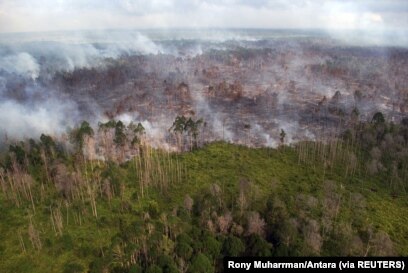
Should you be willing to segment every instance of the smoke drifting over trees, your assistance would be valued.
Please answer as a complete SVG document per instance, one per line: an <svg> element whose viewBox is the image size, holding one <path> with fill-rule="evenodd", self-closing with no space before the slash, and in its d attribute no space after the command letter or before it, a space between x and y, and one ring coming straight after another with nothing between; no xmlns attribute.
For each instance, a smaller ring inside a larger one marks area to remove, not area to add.
<svg viewBox="0 0 408 273"><path fill-rule="evenodd" d="M176 146L168 129L177 116L201 118L205 122L197 140L201 143L219 139L255 146L277 146L280 142L281 129L285 131L285 142L290 143L297 140L323 138L352 124L352 119L368 119L376 111L381 111L391 120L399 121L406 111L407 93L407 70L408 54L406 48L384 47L359 47L347 45L322 32L301 31L233 30L196 31L190 30L166 31L151 31L63 32L45 33L32 36L28 34L3 34L0 49L0 61L1 130L3 136L20 138L38 136L43 132L59 136L83 120L89 120L94 129L99 121L115 120L141 122L146 129L148 140L157 146L168 147Z"/></svg>
<svg viewBox="0 0 408 273"><path fill-rule="evenodd" d="M0 0L0 258L0 272L223 272L222 257L230 256L388 256L408 254L407 196L408 180L408 7L406 0L292 0L203 0L197 1L175 0L88 0L56 1Z"/></svg>

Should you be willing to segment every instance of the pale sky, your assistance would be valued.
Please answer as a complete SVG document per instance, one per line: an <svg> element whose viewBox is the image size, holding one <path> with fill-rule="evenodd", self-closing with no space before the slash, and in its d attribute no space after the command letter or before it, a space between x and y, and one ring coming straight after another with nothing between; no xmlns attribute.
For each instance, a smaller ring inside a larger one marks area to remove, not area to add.
<svg viewBox="0 0 408 273"><path fill-rule="evenodd" d="M372 30L396 30L405 32L408 28L408 0L298 0L294 1L278 0L0 0L0 32L19 32L90 29L173 28L215 27L220 28L312 28L335 29Z"/></svg>

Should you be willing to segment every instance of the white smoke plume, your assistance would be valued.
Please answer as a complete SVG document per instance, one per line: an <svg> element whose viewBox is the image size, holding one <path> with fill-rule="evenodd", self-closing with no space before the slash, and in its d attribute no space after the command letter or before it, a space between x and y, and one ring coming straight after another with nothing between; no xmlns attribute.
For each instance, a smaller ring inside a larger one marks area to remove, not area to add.
<svg viewBox="0 0 408 273"><path fill-rule="evenodd" d="M40 67L35 59L29 54L25 52L15 54L6 56L0 56L0 70L3 70L9 73L14 73L26 77L30 78L34 80L39 76Z"/></svg>
<svg viewBox="0 0 408 273"><path fill-rule="evenodd" d="M57 135L65 132L66 128L75 126L78 119L77 115L78 111L75 104L65 101L60 101L56 99L49 99L37 105L26 105L11 101L0 102L0 131L2 135L7 134L7 136L13 138L38 137L43 133L53 135Z"/></svg>

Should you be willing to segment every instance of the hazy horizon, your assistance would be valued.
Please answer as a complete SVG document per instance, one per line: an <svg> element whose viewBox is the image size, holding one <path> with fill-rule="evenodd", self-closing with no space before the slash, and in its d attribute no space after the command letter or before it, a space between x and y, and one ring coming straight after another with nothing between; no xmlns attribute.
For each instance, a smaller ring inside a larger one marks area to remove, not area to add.
<svg viewBox="0 0 408 273"><path fill-rule="evenodd" d="M365 0L361 1L317 0L288 1L280 0L259 0L255 1L241 0L224 0L220 1L206 0L201 1L171 0L153 1L137 0L98 1L94 0L80 1L76 0L62 1L39 0L34 6L29 0L1 0L0 5L0 32L26 32L72 30L117 29L184 28L250 28L283 29L342 29L372 31L405 31L408 26L408 2L401 0Z"/></svg>

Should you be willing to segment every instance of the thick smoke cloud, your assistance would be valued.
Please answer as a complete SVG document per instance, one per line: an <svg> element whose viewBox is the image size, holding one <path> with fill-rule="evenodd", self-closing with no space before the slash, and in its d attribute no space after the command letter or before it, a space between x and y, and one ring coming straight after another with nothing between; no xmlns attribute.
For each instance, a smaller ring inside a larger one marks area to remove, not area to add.
<svg viewBox="0 0 408 273"><path fill-rule="evenodd" d="M28 77L34 80L39 76L40 67L35 59L29 54L24 52L13 55L4 56L0 58L0 70L3 70L7 72L20 75L24 77Z"/></svg>
<svg viewBox="0 0 408 273"><path fill-rule="evenodd" d="M39 137L43 133L57 136L65 132L68 127L72 127L76 125L73 121L78 120L77 113L78 110L75 104L71 102L61 101L53 98L34 105L25 105L11 100L0 103L0 125L1 123L0 132L1 132L11 138Z"/></svg>
<svg viewBox="0 0 408 273"><path fill-rule="evenodd" d="M102 67L106 65L106 59L115 59L125 54L157 54L162 51L161 47L154 43L147 37L136 32L125 33L119 32L80 33L74 32L72 33L51 33L40 35L31 34L23 35L7 35L1 39L0 48L0 132L4 135L15 138L30 137L38 137L41 133L54 134L61 134L69 127L74 127L83 117L76 102L59 92L43 85L43 81L51 78L55 73L72 71L83 68ZM92 110L92 117L101 117L99 110L91 101L87 104Z"/></svg>
<svg viewBox="0 0 408 273"><path fill-rule="evenodd" d="M40 65L37 63L42 59L41 68L57 71L61 70L66 71L71 71L76 68L93 67L101 65L106 58L116 58L124 54L156 54L163 51L158 45L153 42L147 37L137 32L129 32L113 31L107 32L102 31L98 32L65 32L34 34L20 35L6 35L0 36L0 53L4 55L0 64L0 68L8 72L23 75L29 75L35 78L39 76Z"/></svg>

